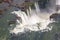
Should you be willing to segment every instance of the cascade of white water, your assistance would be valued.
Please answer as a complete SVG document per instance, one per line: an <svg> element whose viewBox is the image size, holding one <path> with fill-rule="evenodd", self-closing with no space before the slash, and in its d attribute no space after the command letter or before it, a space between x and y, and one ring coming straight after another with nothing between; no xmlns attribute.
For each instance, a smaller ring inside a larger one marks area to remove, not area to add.
<svg viewBox="0 0 60 40"><path fill-rule="evenodd" d="M21 17L22 21L22 23L20 23L20 20L17 20L19 24L17 24L15 28L12 30L9 31L12 33L13 33L17 34L21 32L24 33L25 31L25 29L29 29L31 31L37 31L47 29L48 29L50 28L46 26L50 23L52 22L48 19L49 20L45 20L45 19L38 16L35 12L34 10L33 12L29 6L29 10L31 11L27 11L28 16L27 17L26 13L19 10L20 11L13 11L12 13L18 14L16 15L20 17ZM40 14L39 10L40 12L40 10L37 3L35 3L36 11L36 12ZM43 15L42 14L42 16L43 16ZM39 25L38 26L38 24L39 24ZM38 29L38 27L39 27L39 28ZM50 29L51 31L51 28Z"/></svg>
<svg viewBox="0 0 60 40"><path fill-rule="evenodd" d="M39 11L40 13L40 9L39 6L37 2L35 2L35 6L37 14Z"/></svg>
<svg viewBox="0 0 60 40"><path fill-rule="evenodd" d="M60 0L56 0L56 5L60 5Z"/></svg>
<svg viewBox="0 0 60 40"><path fill-rule="evenodd" d="M56 0L56 5L57 13L60 13L60 0Z"/></svg>
<svg viewBox="0 0 60 40"><path fill-rule="evenodd" d="M31 16L31 8L30 6L27 10L27 15L30 16Z"/></svg>

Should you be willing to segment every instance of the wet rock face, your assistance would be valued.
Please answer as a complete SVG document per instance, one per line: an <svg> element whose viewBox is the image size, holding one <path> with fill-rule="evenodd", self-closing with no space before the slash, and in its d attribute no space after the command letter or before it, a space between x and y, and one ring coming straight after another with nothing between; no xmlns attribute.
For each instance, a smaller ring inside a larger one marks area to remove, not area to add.
<svg viewBox="0 0 60 40"><path fill-rule="evenodd" d="M0 0L0 3L4 2L2 1L4 0Z"/></svg>
<svg viewBox="0 0 60 40"><path fill-rule="evenodd" d="M0 0L0 3L5 2L10 3L14 0Z"/></svg>
<svg viewBox="0 0 60 40"><path fill-rule="evenodd" d="M59 11L60 9L60 5L56 5L56 11Z"/></svg>
<svg viewBox="0 0 60 40"><path fill-rule="evenodd" d="M38 3L40 8L45 9L46 8L48 3L49 3L49 0L39 0Z"/></svg>
<svg viewBox="0 0 60 40"><path fill-rule="evenodd" d="M60 40L60 36L57 32L54 36L54 39L56 40Z"/></svg>
<svg viewBox="0 0 60 40"><path fill-rule="evenodd" d="M1 2L3 3L0 3L0 10L5 11L9 8L9 4L5 2Z"/></svg>
<svg viewBox="0 0 60 40"><path fill-rule="evenodd" d="M15 21L9 21L8 25L15 24L17 22Z"/></svg>
<svg viewBox="0 0 60 40"><path fill-rule="evenodd" d="M50 21L51 19L56 20L60 20L60 14L56 13L52 14L50 17Z"/></svg>
<svg viewBox="0 0 60 40"><path fill-rule="evenodd" d="M0 19L2 17L3 13L2 9L1 11L0 9Z"/></svg>

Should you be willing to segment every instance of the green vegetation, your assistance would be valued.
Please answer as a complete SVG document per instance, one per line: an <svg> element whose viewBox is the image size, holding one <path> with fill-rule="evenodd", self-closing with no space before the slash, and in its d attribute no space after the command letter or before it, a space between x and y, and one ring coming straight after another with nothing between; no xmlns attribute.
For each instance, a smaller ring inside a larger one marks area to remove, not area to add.
<svg viewBox="0 0 60 40"><path fill-rule="evenodd" d="M13 10L8 9L2 16L0 19L0 40L6 40L6 38L10 36L9 29L11 28L8 24L8 20L12 20L14 17L15 16L11 14L11 11Z"/></svg>
<svg viewBox="0 0 60 40"><path fill-rule="evenodd" d="M60 36L60 20L58 20L59 21L52 24L53 27L51 31L49 31L49 32L45 33L44 37L43 37L43 40L59 40L60 37L59 36ZM57 34L58 36L56 37L55 35ZM56 38L55 37L56 37ZM58 38L57 37L58 37Z"/></svg>

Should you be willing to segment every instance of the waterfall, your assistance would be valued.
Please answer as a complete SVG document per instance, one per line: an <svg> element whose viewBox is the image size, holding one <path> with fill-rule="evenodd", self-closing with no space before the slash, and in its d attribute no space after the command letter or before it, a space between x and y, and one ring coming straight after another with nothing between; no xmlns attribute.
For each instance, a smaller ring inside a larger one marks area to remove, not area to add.
<svg viewBox="0 0 60 40"><path fill-rule="evenodd" d="M56 5L60 5L60 0L56 0Z"/></svg>
<svg viewBox="0 0 60 40"><path fill-rule="evenodd" d="M53 27L50 28L47 26L48 24L52 22L52 20L51 22L48 18L47 20L38 16L36 13L37 12L39 14L40 14L40 10L37 3L35 3L36 11L35 13L35 10L32 10L30 6L29 9L31 11L27 11L28 16L27 17L26 13L20 10L18 11L13 11L12 13L18 14L16 15L22 18L20 20L17 19L17 22L20 24L16 24L16 27L12 30L10 30L10 33L16 33L14 34L23 33L26 31L26 28L28 32L28 30L33 31L37 31L41 30L44 31L42 30L46 31L43 29L48 29L51 30L52 28ZM22 24L20 21L22 19ZM42 14L42 16L43 16L43 15ZM47 31L48 31L49 30L47 30Z"/></svg>
<svg viewBox="0 0 60 40"><path fill-rule="evenodd" d="M35 4L36 11L37 13L40 12L39 6L37 2Z"/></svg>

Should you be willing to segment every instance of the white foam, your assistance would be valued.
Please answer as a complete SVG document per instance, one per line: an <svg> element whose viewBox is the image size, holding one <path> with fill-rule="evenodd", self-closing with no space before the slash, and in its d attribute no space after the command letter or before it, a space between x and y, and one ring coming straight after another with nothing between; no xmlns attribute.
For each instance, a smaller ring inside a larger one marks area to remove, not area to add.
<svg viewBox="0 0 60 40"><path fill-rule="evenodd" d="M39 30L47 29L48 28L49 29L47 26L47 25L52 22L50 20L48 20L38 17L38 15L35 15L35 14L30 17L28 17L27 15L26 16L24 12L21 13L20 11L15 11L15 13L19 13L20 17L22 18L22 23L20 23L20 21L18 20L17 21L19 24L16 25L16 27L12 30L10 32L12 33L15 33L16 34L20 33L20 32L23 32L24 33L25 32L25 29L29 29L30 31L39 31ZM37 27L38 26L37 23L39 23L39 28ZM24 16L23 16L24 15ZM40 29L39 29L40 28Z"/></svg>
<svg viewBox="0 0 60 40"><path fill-rule="evenodd" d="M60 0L56 0L56 5L60 5Z"/></svg>
<svg viewBox="0 0 60 40"><path fill-rule="evenodd" d="M52 28L53 27L50 28L47 26L48 24L52 22L53 21L51 21L48 19L42 18L36 14L37 12L36 13L34 12L30 9L31 10L30 13L31 15L30 16L28 15L27 17L26 13L21 11L22 10L16 11L11 12L17 14L17 16L21 17L22 21L22 22L21 24L20 20L18 20L16 21L20 24L16 24L16 27L12 30L10 30L10 33L14 33L17 34L21 32L24 33L26 31L30 30L31 31L40 31L38 30L46 31L43 29L48 29L51 30ZM38 12L39 14L41 13L39 12ZM37 6L36 4L35 6ZM37 8L36 10L38 10ZM46 15L46 14L45 13L45 15ZM42 16L43 16L43 15L42 14ZM28 29L29 30L27 30L27 29ZM49 30L47 30L47 31L48 31Z"/></svg>

